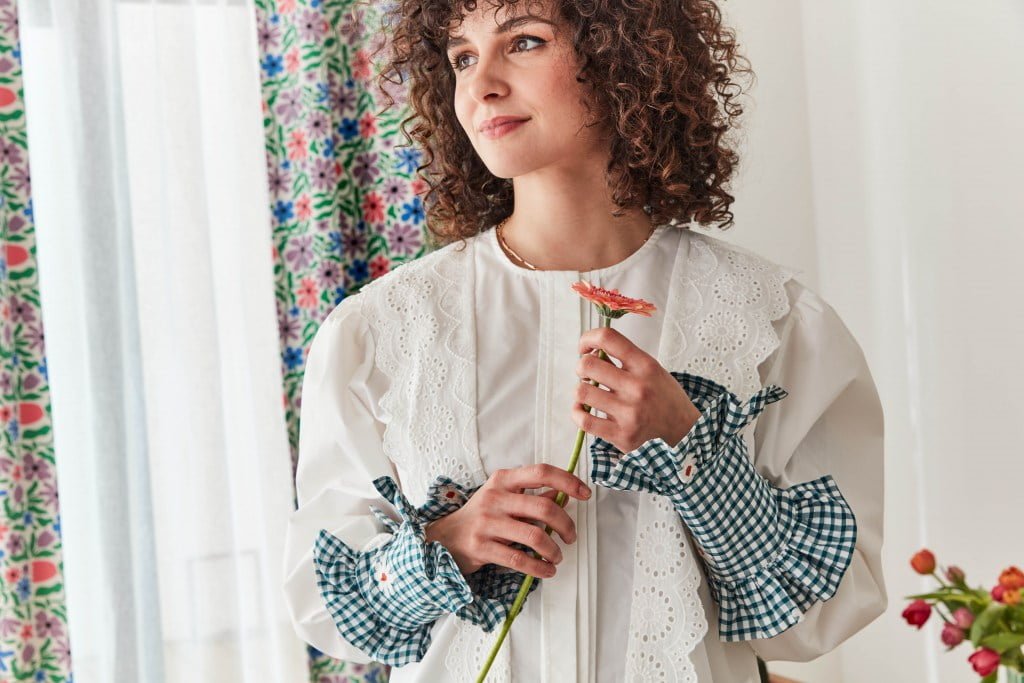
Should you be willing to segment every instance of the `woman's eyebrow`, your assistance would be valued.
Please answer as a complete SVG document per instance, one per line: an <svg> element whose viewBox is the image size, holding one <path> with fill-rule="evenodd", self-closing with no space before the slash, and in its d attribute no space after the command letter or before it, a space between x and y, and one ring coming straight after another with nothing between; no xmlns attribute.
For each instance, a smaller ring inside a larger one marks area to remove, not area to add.
<svg viewBox="0 0 1024 683"><path fill-rule="evenodd" d="M534 15L521 15L502 22L492 33L496 35L509 32L515 28L522 25L537 22L549 24L556 27L556 23L543 17ZM469 42L463 35L456 37L451 37L447 45L448 50L459 47Z"/></svg>

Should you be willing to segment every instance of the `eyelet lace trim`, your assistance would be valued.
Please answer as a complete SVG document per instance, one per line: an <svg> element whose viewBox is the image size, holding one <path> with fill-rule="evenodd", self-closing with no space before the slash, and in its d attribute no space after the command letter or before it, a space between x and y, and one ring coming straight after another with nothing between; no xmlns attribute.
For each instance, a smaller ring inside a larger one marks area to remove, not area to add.
<svg viewBox="0 0 1024 683"><path fill-rule="evenodd" d="M781 343L771 323L790 311L784 284L795 273L716 238L688 230L689 256L683 264L677 260L667 302L663 332L658 357L663 367L712 379L739 395L748 396L760 389L758 367ZM699 592L702 576L688 531L667 497L642 493L637 516L632 609L626 655L626 680L632 682L696 683L698 677L690 655L709 630Z"/></svg>
<svg viewBox="0 0 1024 683"><path fill-rule="evenodd" d="M396 466L408 499L421 506L427 497L427 484L443 474L467 488L480 487L486 480L476 432L476 357L473 306L473 249L476 243L471 239L462 251L453 244L397 268L391 276L362 287L363 306L374 313L366 316L377 347L376 364L388 378L388 387L379 404L389 417L383 439L383 450ZM454 621L454 636L444 660L453 681L474 681L493 644L495 634L454 616L448 618ZM487 677L490 683L511 683L511 656L508 644L500 650Z"/></svg>

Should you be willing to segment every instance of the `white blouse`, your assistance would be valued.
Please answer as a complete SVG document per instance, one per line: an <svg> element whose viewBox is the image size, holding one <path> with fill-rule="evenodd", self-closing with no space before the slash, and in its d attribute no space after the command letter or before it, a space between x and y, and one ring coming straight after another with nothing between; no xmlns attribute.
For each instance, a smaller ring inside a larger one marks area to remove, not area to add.
<svg viewBox="0 0 1024 683"><path fill-rule="evenodd" d="M750 452L756 470L776 488L785 488L830 473L856 516L858 531L855 555L834 597L811 606L798 624L770 639L728 643L718 640L717 609L704 579L697 590L709 628L689 655L689 666L661 672L662 681L757 682L755 653L767 660L808 660L829 651L884 612L887 599L881 568L883 456L883 417L877 392L861 349L834 310L810 289L791 277L785 283L788 311L772 323L779 345L756 367L762 385L777 384L790 394L756 421ZM501 250L492 229L468 241L474 268L476 434L485 473L544 461L566 467L577 429L570 416L576 385L577 344L581 333L600 324L598 314L569 287L579 279L653 302L658 310L651 318L627 315L612 324L638 346L657 358L675 260L689 256L693 232L662 224L645 244L617 265L588 272L527 270L514 265ZM400 472L384 453L385 426L391 418L380 402L391 380L381 368L371 324L355 304L360 294L343 301L325 320L310 347L302 396L299 466L296 480L299 508L289 521L285 591L297 633L316 648L338 658L368 663L367 656L341 638L317 588L311 550L321 528L359 549L380 543L382 531L367 507L382 502L370 482L385 473L401 483ZM584 503L571 499L565 508L577 526L577 542L567 545L553 535L565 555L554 578L543 580L526 602L502 648L510 650L512 681L628 681L626 654L633 595L638 493L591 485L596 495ZM451 614L436 622L431 645L424 660L393 669L390 681L460 681L466 670L457 667ZM590 484L589 436L580 455L576 475ZM441 390L436 399L458 401L461 397Z"/></svg>

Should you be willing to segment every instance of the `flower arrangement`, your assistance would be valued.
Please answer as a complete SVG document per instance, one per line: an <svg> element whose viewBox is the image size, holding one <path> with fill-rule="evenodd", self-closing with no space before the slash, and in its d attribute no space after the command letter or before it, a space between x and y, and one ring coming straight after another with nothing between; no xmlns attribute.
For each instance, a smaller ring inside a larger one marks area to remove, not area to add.
<svg viewBox="0 0 1024 683"><path fill-rule="evenodd" d="M935 556L928 549L922 549L911 558L910 565L919 574L934 577L940 586L933 592L907 596L912 601L901 614L907 623L920 629L935 611L945 623L940 636L948 652L968 639L975 648L968 660L974 671L982 677L981 683L995 683L1000 665L1006 668L1010 681L1024 682L1024 653L1020 647L1024 644L1024 606L1021 592L1024 587L1024 573L1014 565L1001 572L997 584L990 590L967 586L963 569L950 565L942 571L945 580L938 574Z"/></svg>
<svg viewBox="0 0 1024 683"><path fill-rule="evenodd" d="M572 283L571 288L579 295L593 304L601 315L601 324L605 327L611 327L611 320L620 318L629 312L648 317L656 310L654 305L646 301L625 296L614 289L608 290L582 281ZM478 676L477 683L483 683L490 668L508 633L512 623L519 614L535 577L527 575L524 579L502 627L496 642ZM584 430L579 429L567 470L574 474L585 435ZM569 498L564 492L560 492L554 501L563 508ZM603 350L599 350L597 355L604 361L610 359ZM553 529L545 524L545 533L551 534ZM530 552L535 557L540 557L536 552ZM592 385L597 386L597 382L590 380ZM590 406L584 406L585 410L590 410Z"/></svg>

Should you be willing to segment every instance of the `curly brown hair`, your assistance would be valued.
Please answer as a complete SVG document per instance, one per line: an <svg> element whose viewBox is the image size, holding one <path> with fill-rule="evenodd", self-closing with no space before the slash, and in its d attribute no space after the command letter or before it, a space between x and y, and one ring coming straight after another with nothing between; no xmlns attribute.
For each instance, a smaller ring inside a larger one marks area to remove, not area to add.
<svg viewBox="0 0 1024 683"><path fill-rule="evenodd" d="M735 223L729 208L735 198L726 190L740 160L731 134L744 110L737 100L744 92L734 78L738 74L754 76L748 60L739 53L734 31L724 26L720 9L713 0L552 0L556 12L570 29L579 64L576 80L588 86L587 108L614 131L606 173L613 202L621 209L643 207L655 223L718 223L723 231ZM429 187L425 197L428 230L440 245L474 236L513 213L513 183L492 174L478 155L455 115L455 75L447 56L448 31L476 8L478 0L399 0L385 20L388 53L377 81L391 108L396 103L389 91L408 82L407 95L412 114L401 122L402 131L425 155L417 171ZM521 0L486 0L500 10Z"/></svg>

